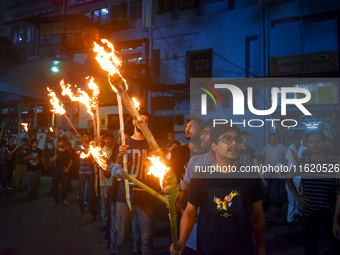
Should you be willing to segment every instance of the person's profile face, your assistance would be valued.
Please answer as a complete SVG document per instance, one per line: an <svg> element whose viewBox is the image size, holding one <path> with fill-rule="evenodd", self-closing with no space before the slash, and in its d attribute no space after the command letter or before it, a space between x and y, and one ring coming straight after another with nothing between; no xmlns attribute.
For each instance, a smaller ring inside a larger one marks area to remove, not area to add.
<svg viewBox="0 0 340 255"><path fill-rule="evenodd" d="M201 134L201 138L202 146L205 148L210 148L211 144L210 136L211 134L212 128L208 127L207 126L204 130L202 136Z"/></svg>

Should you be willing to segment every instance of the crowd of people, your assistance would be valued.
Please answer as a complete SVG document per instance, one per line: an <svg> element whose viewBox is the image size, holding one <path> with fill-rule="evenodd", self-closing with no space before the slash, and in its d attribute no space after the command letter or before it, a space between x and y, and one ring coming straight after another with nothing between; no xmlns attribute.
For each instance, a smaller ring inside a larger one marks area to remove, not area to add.
<svg viewBox="0 0 340 255"><path fill-rule="evenodd" d="M187 122L184 134L189 143L182 145L176 140L173 131L167 135L167 144L163 149L165 159L176 175L181 192L176 204L179 234L178 248L171 244L170 254L199 255L226 255L265 254L265 221L264 210L270 206L277 206L283 203L282 199L287 199L287 216L283 224L291 225L301 221L304 231L304 245L306 254L318 254L318 245L321 234L327 239L332 254L340 254L340 199L339 160L327 149L325 135L319 131L310 131L303 136L291 135L288 147L279 143L276 133L269 134L268 142L262 150L253 148L247 144L251 134L235 126L223 125L213 126L213 120L204 121L198 118L191 118ZM153 254L153 235L155 216L155 198L132 183L99 166L91 156L79 157L89 152L92 140L90 132L81 134L81 142L73 148L66 136L59 136L56 149L44 151L38 147L40 140L21 138L21 146L15 146L13 137L8 137L8 143L1 141L0 156L0 192L13 189L27 192L27 200L35 199L39 188L41 172L50 168L52 201L50 206L56 206L61 203L70 205L67 195L71 187L70 174L75 168L78 173L79 188L78 201L78 214L82 215L87 210L89 224L99 218L101 224L100 229L106 233L106 239L102 246L110 250L110 254L127 255L130 232L133 237L133 253L146 255ZM107 131L102 133L99 143L108 158L108 163L117 168L123 168L125 163L129 174L158 192L162 192L157 178L148 174L149 157L152 153L149 145L137 123L133 120L133 132L131 136L126 135L126 144L116 140L112 132ZM291 171L260 171L263 165L276 170L275 166L286 166ZM240 171L241 166L256 166L259 171L245 172ZM150 123L150 114L142 109L140 114L146 124ZM285 181L287 196L282 197L279 189ZM323 171L311 171L311 166L322 166ZM210 172L205 169L225 169L219 172Z"/></svg>

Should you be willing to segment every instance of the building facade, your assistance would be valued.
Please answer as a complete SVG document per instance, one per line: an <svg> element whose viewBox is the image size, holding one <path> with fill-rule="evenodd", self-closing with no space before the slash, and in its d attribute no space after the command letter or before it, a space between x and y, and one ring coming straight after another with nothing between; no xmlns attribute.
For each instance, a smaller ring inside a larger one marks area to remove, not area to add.
<svg viewBox="0 0 340 255"><path fill-rule="evenodd" d="M13 65L36 58L68 59L82 66L86 75L92 75L101 79L103 73L99 72L92 52L93 42L103 38L109 39L120 53L123 61L122 72L130 84L130 93L140 99L153 115L153 126L157 137L170 130L183 131L185 120L190 114L190 104L195 105L194 99L190 100L189 78L227 78L231 79L269 77L281 80L286 78L308 77L321 78L313 83L288 85L306 87L312 91L313 99L308 107L316 112L318 116L299 122L308 124L329 122L334 137L338 131L334 126L339 119L339 85L335 82L323 83L321 77L339 77L339 14L340 2L335 0L320 1L316 0L58 0L18 0L16 1L2 1L1 35L8 45L17 55ZM105 99L100 108L109 128L117 127L113 123L116 117L113 108L116 103L111 96ZM267 85L257 86L258 92L254 99L259 107L269 107L271 100L271 91ZM265 134L277 130L274 127L255 131L253 143L266 144ZM7 64L2 63L2 71L11 66L7 59ZM79 122L82 117L75 117L80 127L84 125ZM210 109L210 116L214 116L215 109ZM307 125L298 128L307 131ZM223 108L232 107L231 102ZM287 141L288 133L282 140ZM291 115L299 112L292 110ZM326 110L328 115L322 116Z"/></svg>

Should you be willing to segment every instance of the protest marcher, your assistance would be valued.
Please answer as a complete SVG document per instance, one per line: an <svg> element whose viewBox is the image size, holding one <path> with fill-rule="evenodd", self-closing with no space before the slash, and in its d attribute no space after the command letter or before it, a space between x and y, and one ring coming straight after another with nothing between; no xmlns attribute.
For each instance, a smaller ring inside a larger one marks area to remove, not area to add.
<svg viewBox="0 0 340 255"><path fill-rule="evenodd" d="M264 215L262 206L263 190L261 180L257 174L239 173L235 170L239 169L238 157L240 152L240 144L241 142L240 131L236 126L221 125L214 128L211 135L212 147L215 153L216 161L210 167L226 169L225 171L212 173L200 171L196 173L191 180L189 188L188 202L182 217L179 241L179 250L175 251L172 244L169 251L173 254L182 254L185 244L193 226L197 215L197 209L200 208L197 223L197 255L233 255L256 254L265 255L265 228ZM253 242L253 234L255 238L255 245ZM230 169L236 169L232 172Z"/></svg>

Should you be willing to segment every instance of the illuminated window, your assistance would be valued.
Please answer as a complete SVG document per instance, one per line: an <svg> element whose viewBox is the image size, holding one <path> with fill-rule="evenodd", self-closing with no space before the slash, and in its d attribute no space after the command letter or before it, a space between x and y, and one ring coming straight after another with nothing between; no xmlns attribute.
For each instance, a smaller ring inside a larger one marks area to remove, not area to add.
<svg viewBox="0 0 340 255"><path fill-rule="evenodd" d="M14 44L18 43L18 31L16 28L14 31L13 29L12 36L12 43Z"/></svg>
<svg viewBox="0 0 340 255"><path fill-rule="evenodd" d="M20 27L18 30L18 43L24 42L25 27L24 29L24 27Z"/></svg>
<svg viewBox="0 0 340 255"><path fill-rule="evenodd" d="M109 20L109 17L108 8L102 8L101 10L101 14L100 21L101 19L100 23L103 24L107 24Z"/></svg>
<svg viewBox="0 0 340 255"><path fill-rule="evenodd" d="M32 41L33 35L33 30L34 32L33 27L34 26L27 26L26 29L26 37L25 41L28 42Z"/></svg>
<svg viewBox="0 0 340 255"><path fill-rule="evenodd" d="M103 9L94 10L93 13L93 22L99 25L107 24L109 20L108 9L109 8L101 8Z"/></svg>

